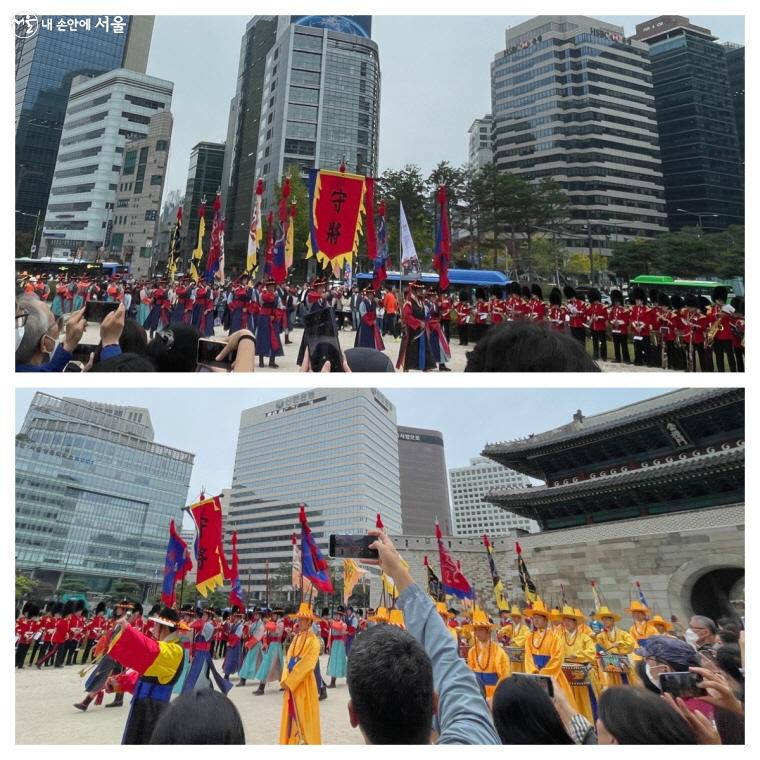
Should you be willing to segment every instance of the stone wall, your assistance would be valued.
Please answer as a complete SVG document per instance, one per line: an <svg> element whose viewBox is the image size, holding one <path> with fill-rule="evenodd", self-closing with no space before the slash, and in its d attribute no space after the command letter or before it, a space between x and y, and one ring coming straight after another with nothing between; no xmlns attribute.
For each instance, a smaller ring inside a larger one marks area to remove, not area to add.
<svg viewBox="0 0 760 760"><path fill-rule="evenodd" d="M628 605L638 580L647 599L657 612L665 617L675 613L683 622L691 613L689 598L695 581L710 570L731 567L744 568L744 505L733 506L664 515L543 533L491 537L497 570L507 586L511 600L522 602L514 548L515 540L519 540L528 570L547 604L559 602L562 583L569 602L587 612L594 608L590 580L595 580L608 606L620 613ZM445 541L455 560L460 560L463 572L474 586L481 605L494 613L492 586L485 550L479 538L445 537ZM436 540L431 536L396 536L393 541L409 564L414 578L420 584L427 583L423 559L426 554L437 575L439 566ZM373 584L372 602L379 597Z"/></svg>

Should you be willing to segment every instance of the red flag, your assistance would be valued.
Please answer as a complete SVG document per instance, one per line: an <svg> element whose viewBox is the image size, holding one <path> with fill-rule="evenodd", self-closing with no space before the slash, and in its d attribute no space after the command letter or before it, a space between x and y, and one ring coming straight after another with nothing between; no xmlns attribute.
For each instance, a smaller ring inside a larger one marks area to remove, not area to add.
<svg viewBox="0 0 760 760"><path fill-rule="evenodd" d="M365 183L366 231L366 239L367 255L370 260L374 261L378 252L374 213L374 179L367 177Z"/></svg>
<svg viewBox="0 0 760 760"><path fill-rule="evenodd" d="M164 576L161 599L166 606L173 606L175 601L175 586L177 581L183 580L187 573L193 567L186 542L182 539L176 531L175 524L172 519L169 528L170 534L164 566Z"/></svg>
<svg viewBox="0 0 760 760"><path fill-rule="evenodd" d="M432 266L439 272L439 286L441 293L449 287L448 268L451 250L451 240L448 213L448 204L445 186L441 185L438 190L436 202L437 206L438 223L436 232L435 253Z"/></svg>
<svg viewBox="0 0 760 760"><path fill-rule="evenodd" d="M376 528L380 529L384 529L384 525L382 521L380 513L377 513L376 522Z"/></svg>
<svg viewBox="0 0 760 760"><path fill-rule="evenodd" d="M218 586L223 585L224 571L227 565L222 548L222 509L219 495L208 499L201 500L188 508L195 522L198 533L197 545L197 569L196 586L200 594L205 597ZM230 577L229 568L226 575Z"/></svg>
<svg viewBox="0 0 760 760"><path fill-rule="evenodd" d="M444 545L442 538L442 534L439 523L436 520L435 529L435 534L438 541L439 556L441 568L441 581L445 594L453 595L460 599L473 599L473 591L468 581L461 571L461 566L453 560L448 550Z"/></svg>
<svg viewBox="0 0 760 760"><path fill-rule="evenodd" d="M299 520L302 526L301 545L301 570L303 577L309 580L318 589L327 593L332 593L333 587L329 575L329 567L311 533L305 513L305 507L301 504L299 515Z"/></svg>

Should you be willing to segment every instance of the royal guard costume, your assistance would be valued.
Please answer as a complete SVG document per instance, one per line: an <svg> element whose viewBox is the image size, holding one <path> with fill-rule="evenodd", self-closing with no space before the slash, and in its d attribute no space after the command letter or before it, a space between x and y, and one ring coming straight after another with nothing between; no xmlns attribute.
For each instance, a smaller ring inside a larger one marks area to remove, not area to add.
<svg viewBox="0 0 760 760"><path fill-rule="evenodd" d="M467 291L462 290L459 294L459 299L454 308L457 315L457 326L459 337L459 341L460 345L465 346L469 344L470 331L472 316L472 308L469 302L469 297Z"/></svg>
<svg viewBox="0 0 760 760"><path fill-rule="evenodd" d="M630 356L628 344L628 329L630 316L628 310L624 305L623 296L621 290L612 290L610 296L611 300L611 304L607 311L608 322L610 326L616 362L630 364Z"/></svg>
<svg viewBox="0 0 760 760"><path fill-rule="evenodd" d="M256 354L259 358L259 366L263 368L265 357L269 360L268 366L274 368L278 367L275 361L276 357L284 355L284 350L280 336L281 327L285 312L284 305L275 289L276 283L272 277L265 281L266 288L261 294L261 301L259 311L256 320Z"/></svg>
<svg viewBox="0 0 760 760"><path fill-rule="evenodd" d="M663 636L661 635L675 637L672 632L673 628L673 625L658 614L656 614L650 619L649 623L653 626L656 631L656 635Z"/></svg>
<svg viewBox="0 0 760 760"><path fill-rule="evenodd" d="M509 294L503 305L506 321L511 322L520 319L522 311L522 300L521 295L522 291L519 282L514 281L509 284L508 292Z"/></svg>
<svg viewBox="0 0 760 760"><path fill-rule="evenodd" d="M337 606L334 618L330 625L329 646L330 654L327 667L327 675L331 678L331 682L327 688L335 688L336 684L336 678L345 678L347 671L347 655L346 648L347 626L343 619L343 615L345 611L342 606Z"/></svg>
<svg viewBox="0 0 760 760"><path fill-rule="evenodd" d="M634 649L645 645L648 637L659 635L657 630L648 620L649 610L640 600L634 600L625 611L631 615L634 622L628 632L634 640ZM633 652L630 656L634 663L641 658Z"/></svg>
<svg viewBox="0 0 760 760"><path fill-rule="evenodd" d="M548 320L551 329L560 332L564 332L567 319L567 309L562 303L562 292L557 288L553 288L549 296Z"/></svg>
<svg viewBox="0 0 760 760"><path fill-rule="evenodd" d="M644 289L637 287L632 290L631 298L634 304L630 309L629 323L633 341L634 357L634 365L643 366L647 364L651 345L651 333L653 325L653 315L652 310L646 303L647 299Z"/></svg>
<svg viewBox="0 0 760 760"><path fill-rule="evenodd" d="M177 641L177 634L186 628L177 610L165 608L151 620L167 630L158 634L163 637L157 641L145 635L126 622L115 634L108 650L109 656L124 667L134 669L139 675L134 692L121 744L148 744L158 719L169 704L173 685L180 676L183 662L183 649Z"/></svg>
<svg viewBox="0 0 760 760"><path fill-rule="evenodd" d="M251 290L249 286L249 278L247 274L243 274L238 278L238 282L231 289L228 299L228 308L226 314L228 333L231 335L241 329L252 329L252 324L248 309L251 299Z"/></svg>
<svg viewBox="0 0 760 760"><path fill-rule="evenodd" d="M489 313L490 323L493 325L498 325L505 321L506 313L505 303L499 298L499 292L492 291L489 303Z"/></svg>
<svg viewBox="0 0 760 760"><path fill-rule="evenodd" d="M61 603L48 602L45 608L45 612L40 621L40 628L42 631L41 641L39 647L39 653L35 664L40 665L52 647L52 636L54 632L56 623L55 612L57 608L59 615L62 608ZM53 663L52 660L45 660L50 667Z"/></svg>
<svg viewBox="0 0 760 760"><path fill-rule="evenodd" d="M574 706L574 697L569 684L562 670L562 664L564 660L564 642L560 633L552 629L550 625L550 614L541 598L537 597L530 608L524 610L524 616L532 618L534 629L525 638L525 672L529 674L545 675L553 678L558 686L562 689L571 706Z"/></svg>
<svg viewBox="0 0 760 760"><path fill-rule="evenodd" d="M194 633L190 624L192 620L194 609L193 604L184 604L180 611L180 619L185 625L184 629L178 632L177 637L177 642L183 647L183 660L180 674L174 683L172 689L172 694L177 694L182 693L182 688L186 677L189 672L192 656Z"/></svg>
<svg viewBox="0 0 760 760"><path fill-rule="evenodd" d="M124 292L123 287L119 284L120 276L118 275L113 275L109 284L106 289L106 302L123 302Z"/></svg>
<svg viewBox="0 0 760 760"><path fill-rule="evenodd" d="M735 310L732 327L734 353L736 362L736 368L738 372L745 372L744 363L745 335L746 324L745 315L745 305L744 298L734 298L731 305Z"/></svg>
<svg viewBox="0 0 760 760"><path fill-rule="evenodd" d="M282 675L284 656L283 652L284 630L284 623L282 619L276 620L272 619L273 614L265 621L264 626L265 631L262 646L264 655L260 665L255 674L254 678L260 682L257 690L252 693L256 695L263 695L267 683L279 681Z"/></svg>
<svg viewBox="0 0 760 760"><path fill-rule="evenodd" d="M87 299L87 294L89 287L89 283L86 278L81 278L76 284L76 291L73 300L72 307L72 311L76 311L84 306ZM147 317L147 311L145 317Z"/></svg>
<svg viewBox="0 0 760 760"><path fill-rule="evenodd" d="M61 279L55 287L55 294L50 307L53 314L57 317L61 316L63 313L63 305L67 292L68 288L66 284L65 279Z"/></svg>
<svg viewBox="0 0 760 760"><path fill-rule="evenodd" d="M39 613L39 609L31 603L27 603L24 607L22 615L16 620L16 643L15 666L18 669L23 669L27 653L34 640L34 636L39 628L39 621L33 620Z"/></svg>
<svg viewBox="0 0 760 760"><path fill-rule="evenodd" d="M175 287L175 298L176 300L171 313L171 322L189 324L192 320L192 312L193 306L192 295L192 291L185 278Z"/></svg>
<svg viewBox="0 0 760 760"><path fill-rule="evenodd" d="M382 352L385 348L377 322L377 302L375 298L375 294L372 288L366 288L359 299L358 304L358 308L360 320L355 340L355 347L361 347L372 348Z"/></svg>
<svg viewBox="0 0 760 760"><path fill-rule="evenodd" d="M327 284L325 279L318 277L313 280L307 292L305 301L306 305L305 314L314 314L326 308L330 308L325 295ZM304 358L308 349L308 342L305 330L298 351L297 364L299 367L303 364ZM331 309L331 318L334 324L334 331L337 336L338 333L337 326L335 322L334 310Z"/></svg>
<svg viewBox="0 0 760 760"><path fill-rule="evenodd" d="M302 602L296 615L299 622L299 632L293 639L288 649L285 670L279 683L284 689L279 741L280 745L289 744L301 744L316 745L321 744L321 733L319 711L319 695L314 671L319 659L320 645L311 625L316 619L310 605Z"/></svg>
<svg viewBox="0 0 760 760"><path fill-rule="evenodd" d="M265 632L264 624L259 611L255 611L252 615L252 619L248 624L248 629L245 644L244 643L245 657L239 672L240 681L236 686L244 686L247 680L253 680L260 665L263 656L262 647L262 642Z"/></svg>
<svg viewBox="0 0 760 760"><path fill-rule="evenodd" d="M664 292L658 292L657 297L657 307L653 309L653 321L659 338L660 364L663 369L676 368L677 361L675 348L676 344L676 326L674 320L674 314L671 309L671 298Z"/></svg>
<svg viewBox="0 0 760 760"><path fill-rule="evenodd" d="M531 285L531 297L528 304L529 309L527 315L530 320L541 325L547 317L547 306L543 299L543 293L541 287L535 283Z"/></svg>
<svg viewBox="0 0 760 760"><path fill-rule="evenodd" d="M74 614L70 618L70 633L67 648L66 665L72 665L76 664L77 653L80 645L85 635L86 619L84 615L85 611L85 604L83 600L76 601Z"/></svg>
<svg viewBox="0 0 760 760"><path fill-rule="evenodd" d="M700 371L712 371L712 360L709 361L705 351L705 335L711 320L699 311L697 296L688 293L684 298L685 308L682 313L683 331L682 336L686 357L686 363L687 371L696 371L697 359L699 360Z"/></svg>
<svg viewBox="0 0 760 760"><path fill-rule="evenodd" d="M426 329L434 361L438 366L439 371L451 371L446 367L446 363L451 360L451 353L449 345L441 326L441 319L442 313L437 296L434 292L431 292L426 307Z"/></svg>
<svg viewBox="0 0 760 760"><path fill-rule="evenodd" d="M581 629L585 622L585 617L580 610L564 605L562 609L555 614L555 619L562 623L562 634L564 645L564 658L562 669L572 691L576 707L592 724L596 721L598 700L601 689L596 666L596 647L590 635Z"/></svg>
<svg viewBox="0 0 760 760"><path fill-rule="evenodd" d="M166 327L170 322L170 305L167 292L162 283L159 283L153 291L151 295L151 309L147 319L142 326L151 334Z"/></svg>
<svg viewBox="0 0 760 760"><path fill-rule="evenodd" d="M586 318L587 306L584 301L578 298L576 292L573 287L568 285L563 290L566 301L566 306L569 317L569 325L572 336L581 343L585 348L586 334Z"/></svg>
<svg viewBox="0 0 760 760"><path fill-rule="evenodd" d="M200 281L196 286L194 293L194 304L192 318L192 323L198 330L202 337L213 337L214 333L214 306L213 291L211 287Z"/></svg>
<svg viewBox="0 0 760 760"><path fill-rule="evenodd" d="M423 298L424 286L418 282L413 282L407 291L408 295L402 309L402 323L404 327L404 332L397 361L396 368L406 371L413 369L428 371L434 366L434 360L426 330L425 318L426 314Z"/></svg>
<svg viewBox="0 0 760 760"><path fill-rule="evenodd" d="M510 621L498 631L498 635L505 643L505 650L509 659L510 672L515 673L525 672L525 640L531 631L528 625L523 621L523 617L519 607L513 604L509 611Z"/></svg>
<svg viewBox="0 0 760 760"><path fill-rule="evenodd" d="M713 306L710 315L712 321L708 334L712 336L712 347L718 372L725 372L725 360L727 360L730 372L736 372L736 362L734 352L734 337L733 330L735 309L727 303L728 297L727 287L717 285L712 291Z"/></svg>
<svg viewBox="0 0 760 760"><path fill-rule="evenodd" d="M600 654L603 686L608 687L624 685L631 683L631 670L628 656L633 650L635 645L633 637L626 631L618 629L615 623L620 621L622 617L605 606L601 606L594 614L592 618L602 623L603 629L596 635L595 644L602 650Z"/></svg>
<svg viewBox="0 0 760 760"><path fill-rule="evenodd" d="M475 344L483 337L490 327L490 303L487 299L486 292L481 288L476 291L476 300L474 310L474 321L471 326L470 331L470 336Z"/></svg>
<svg viewBox="0 0 760 760"><path fill-rule="evenodd" d="M607 361L607 309L601 302L601 293L596 289L591 289L589 293L589 303L587 307L586 312L589 327L591 332L593 353L593 358Z"/></svg>
<svg viewBox="0 0 760 760"><path fill-rule="evenodd" d="M191 652L191 666L183 680L182 693L212 688L212 678L221 692L225 694L232 688L232 684L218 673L211 657L211 646L214 634L214 612L210 609L206 609L201 612L201 617L193 622L190 626L193 636L193 644Z"/></svg>
<svg viewBox="0 0 760 760"><path fill-rule="evenodd" d="M440 319L441 325L446 341L450 343L451 337L450 330L453 306L453 302L446 289L440 295L439 303L440 313Z"/></svg>
<svg viewBox="0 0 760 760"><path fill-rule="evenodd" d="M229 627L227 639L227 645L222 668L225 678L228 679L230 675L238 672L243 659L242 650L243 623L242 616L238 607L234 606L228 619Z"/></svg>
<svg viewBox="0 0 760 760"><path fill-rule="evenodd" d="M451 619L454 617L447 607L445 602L436 602L436 611L438 612L446 626L447 630L451 635L455 643L458 643L459 639L458 635L457 628L450 625Z"/></svg>
<svg viewBox="0 0 760 760"><path fill-rule="evenodd" d="M472 626L475 631L474 644L470 649L467 656L468 665L475 674L479 682L484 688L486 698L491 698L499 682L510 675L508 658L503 648L496 642L490 639L491 631L496 626L489 621L484 611L476 608L473 613ZM485 632L489 638L485 641L481 641L478 637L478 631Z"/></svg>

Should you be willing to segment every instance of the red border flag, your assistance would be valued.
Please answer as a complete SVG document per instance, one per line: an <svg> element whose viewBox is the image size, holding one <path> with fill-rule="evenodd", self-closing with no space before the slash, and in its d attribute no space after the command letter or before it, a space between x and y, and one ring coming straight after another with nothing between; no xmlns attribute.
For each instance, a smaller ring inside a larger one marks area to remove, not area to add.
<svg viewBox="0 0 760 760"><path fill-rule="evenodd" d="M441 570L441 580L444 592L449 595L453 595L460 599L473 599L473 591L466 577L462 574L461 569L453 560L448 550L444 545L442 538L442 534L439 523L436 520L435 527L435 533L438 544L439 555Z"/></svg>
<svg viewBox="0 0 760 760"><path fill-rule="evenodd" d="M441 292L445 291L449 286L448 272L451 249L451 240L447 194L445 186L441 185L438 190L436 202L437 218L437 223L435 247L435 253L433 261L433 266L439 274L439 288Z"/></svg>
<svg viewBox="0 0 760 760"><path fill-rule="evenodd" d="M202 500L192 505L188 508L195 522L198 533L196 544L197 573L196 584L199 593L205 597L218 586L223 585L223 579L230 576L222 546L222 509L219 495L211 498Z"/></svg>

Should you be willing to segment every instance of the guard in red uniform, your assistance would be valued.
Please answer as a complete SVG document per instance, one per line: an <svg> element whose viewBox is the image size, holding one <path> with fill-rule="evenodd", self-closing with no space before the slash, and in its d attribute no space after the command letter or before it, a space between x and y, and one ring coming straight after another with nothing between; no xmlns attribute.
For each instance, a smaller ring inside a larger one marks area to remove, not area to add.
<svg viewBox="0 0 760 760"><path fill-rule="evenodd" d="M105 633L106 625L106 621L104 614L106 607L105 602L100 602L95 609L95 614L85 627L84 635L85 639L84 651L81 662L83 664L87 663L92 648L100 637Z"/></svg>
<svg viewBox="0 0 760 760"><path fill-rule="evenodd" d="M651 332L653 324L653 318L652 311L646 303L646 294L642 288L636 286L631 293L633 304L630 310L630 326L633 338L634 356L634 365L645 366L651 345Z"/></svg>
<svg viewBox="0 0 760 760"><path fill-rule="evenodd" d="M732 328L734 323L734 317L735 309L727 303L728 297L727 287L717 286L712 291L713 307L711 314L712 327L716 332L713 341L713 351L718 371L725 372L725 359L731 372L736 372L736 362L734 352L734 336ZM712 325L718 324L717 328Z"/></svg>
<svg viewBox="0 0 760 760"><path fill-rule="evenodd" d="M547 306L543 299L542 288L536 283L531 284L531 297L529 303L529 309L528 316L530 320L538 324L543 324L547 316Z"/></svg>
<svg viewBox="0 0 760 760"><path fill-rule="evenodd" d="M475 319L470 331L471 338L476 343L485 335L489 328L490 324L490 308L489 301L486 300L486 292L482 289L476 290Z"/></svg>
<svg viewBox="0 0 760 760"><path fill-rule="evenodd" d="M696 359L699 359L700 371L711 371L713 366L707 364L707 359L704 344L705 333L710 321L708 317L700 313L698 305L698 300L695 295L689 294L684 298L685 308L682 314L683 331L682 338L685 347L687 371L696 372Z"/></svg>
<svg viewBox="0 0 760 760"><path fill-rule="evenodd" d="M496 288L494 288L491 293L489 304L490 324L497 325L503 322L506 316L506 310L504 301L500 297L500 291Z"/></svg>
<svg viewBox="0 0 760 760"><path fill-rule="evenodd" d="M459 299L455 306L457 317L457 327L459 338L459 342L460 346L465 346L469 344L469 338L471 322L471 314L472 308L469 299L469 295L467 291L463 290L459 294Z"/></svg>
<svg viewBox="0 0 760 760"><path fill-rule="evenodd" d="M450 332L451 314L453 303L449 295L448 290L447 290L440 294L439 308L440 306L440 321L443 332L447 342L450 343Z"/></svg>
<svg viewBox="0 0 760 760"><path fill-rule="evenodd" d="M738 297L733 299L731 305L735 310L732 328L734 353L738 372L744 372L744 352L745 330L745 310L744 299Z"/></svg>
<svg viewBox="0 0 760 760"><path fill-rule="evenodd" d="M585 349L586 339L586 306L585 302L578 298L576 292L572 286L567 285L564 289L564 293L566 300L566 306L569 317L569 325L572 336L582 344Z"/></svg>
<svg viewBox="0 0 760 760"><path fill-rule="evenodd" d="M567 319L567 312L566 308L562 303L562 292L557 288L553 288L549 296L549 306L547 314L549 323L551 329L560 332L564 332Z"/></svg>
<svg viewBox="0 0 760 760"><path fill-rule="evenodd" d="M611 304L607 311L608 313L608 322L610 326L616 363L620 363L624 361L627 365L631 363L628 342L628 332L630 315L628 310L624 305L623 293L619 290L612 290L610 295L611 299Z"/></svg>
<svg viewBox="0 0 760 760"><path fill-rule="evenodd" d="M607 310L601 301L601 293L596 289L591 289L588 296L589 302L586 311L589 326L591 333L593 352L593 358L607 361Z"/></svg>

